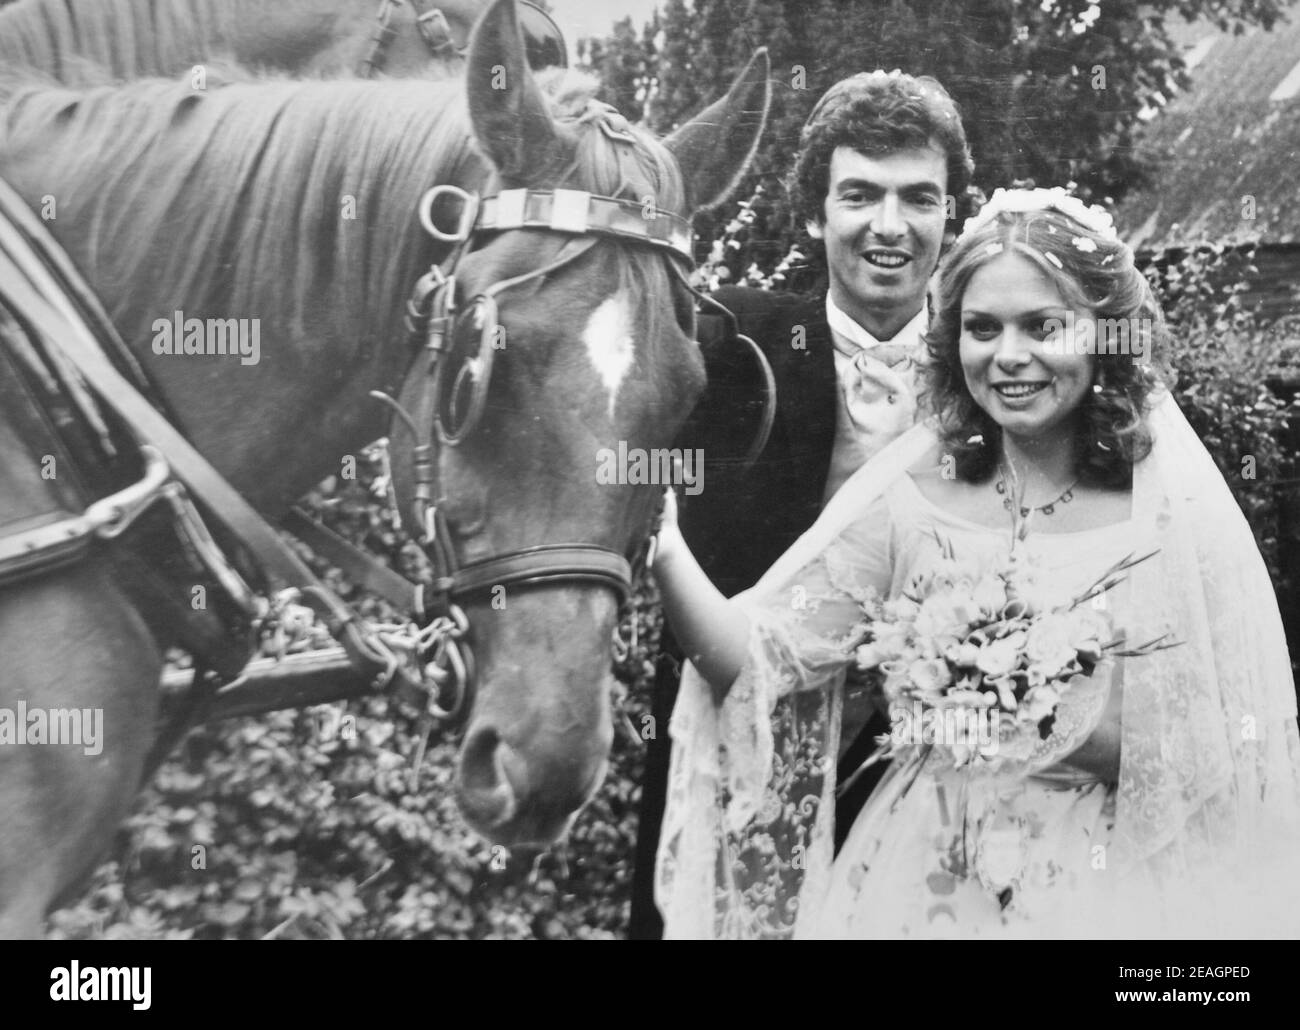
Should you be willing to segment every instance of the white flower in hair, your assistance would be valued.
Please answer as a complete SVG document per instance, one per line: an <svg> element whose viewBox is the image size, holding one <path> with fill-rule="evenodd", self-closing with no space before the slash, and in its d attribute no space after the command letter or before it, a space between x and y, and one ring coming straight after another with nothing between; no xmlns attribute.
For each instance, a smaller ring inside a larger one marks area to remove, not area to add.
<svg viewBox="0 0 1300 1030"><path fill-rule="evenodd" d="M1020 213L1047 210L1055 210L1071 218L1103 239L1119 242L1111 215L1102 207L1095 205L1085 205L1079 198L1069 194L1061 186L1048 189L996 189L988 201L976 215L966 221L963 228L963 235L973 232L993 222L999 214L1006 212ZM1080 246L1076 239L1075 245Z"/></svg>

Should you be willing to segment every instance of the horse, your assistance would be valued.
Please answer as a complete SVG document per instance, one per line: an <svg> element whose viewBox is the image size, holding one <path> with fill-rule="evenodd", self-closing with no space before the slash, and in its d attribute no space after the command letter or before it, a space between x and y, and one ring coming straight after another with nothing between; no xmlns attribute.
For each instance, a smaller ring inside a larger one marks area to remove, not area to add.
<svg viewBox="0 0 1300 1030"><path fill-rule="evenodd" d="M397 81L238 81L203 91L165 80L76 89L9 75L0 82L0 176L37 212L97 295L178 427L228 481L261 512L278 513L388 427L369 391L397 392L413 362L403 304L414 276L447 256L447 247L416 231L415 207L433 184L476 192L517 188L584 190L681 219L728 196L755 150L769 100L765 51L757 55L723 98L660 143L592 100L595 83L572 72L531 73L513 0L496 0L470 37L465 83ZM444 540L464 563L511 548L575 539L632 555L645 537L659 487L600 483L596 466L601 450L667 448L705 382L689 290L662 249L604 238L544 276L570 238L550 229L486 232L461 256L454 273L468 296L525 275L526 287L497 293L506 344L496 356L480 422L470 438L435 449ZM165 640L130 600L103 546L83 560L0 584L0 709L101 711L104 747L97 756L54 746L0 747L0 937L35 936L48 909L85 874L134 795L154 733ZM600 784L612 733L609 650L617 603L598 581L548 580L511 588L503 607L485 596L468 605L480 681L457 764L457 798L472 828L501 843L554 840ZM185 319L250 319L261 327L258 359L159 346L161 326L182 313ZM41 484L38 474L7 475L0 524ZM417 492L397 459L399 497Z"/></svg>
<svg viewBox="0 0 1300 1030"><path fill-rule="evenodd" d="M115 80L178 76L208 61L229 62L239 68L309 78L334 78L379 72L394 77L454 78L464 74L464 49L475 21L487 6L487 0L384 0L376 17L376 0L282 0L270 6L258 0L21 0L0 9L0 66L27 66L42 70L66 85L97 84L105 76ZM521 19L533 68L566 64L563 39L548 15L526 0L519 1Z"/></svg>

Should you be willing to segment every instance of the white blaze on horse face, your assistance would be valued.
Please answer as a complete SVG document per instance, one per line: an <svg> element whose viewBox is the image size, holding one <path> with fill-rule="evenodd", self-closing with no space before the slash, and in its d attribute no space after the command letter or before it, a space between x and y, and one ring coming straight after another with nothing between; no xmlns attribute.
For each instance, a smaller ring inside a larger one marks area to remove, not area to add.
<svg viewBox="0 0 1300 1030"><path fill-rule="evenodd" d="M590 361L609 393L608 411L612 420L619 390L635 359L635 348L629 308L626 296L621 291L604 301L594 310L582 335Z"/></svg>

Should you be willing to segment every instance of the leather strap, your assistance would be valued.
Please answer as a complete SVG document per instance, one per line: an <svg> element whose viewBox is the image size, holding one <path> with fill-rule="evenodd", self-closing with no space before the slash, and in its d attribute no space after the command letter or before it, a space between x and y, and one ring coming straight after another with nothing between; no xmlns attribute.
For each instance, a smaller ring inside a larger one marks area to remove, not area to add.
<svg viewBox="0 0 1300 1030"><path fill-rule="evenodd" d="M475 231L498 231L512 229L543 229L579 235L592 234L628 239L661 247L693 264L693 237L689 221L650 204L593 195L585 191L569 190L540 191L525 189L511 189L481 200Z"/></svg>
<svg viewBox="0 0 1300 1030"><path fill-rule="evenodd" d="M424 613L423 586L411 582L317 521L300 508L294 506L282 521L283 527L304 542L316 553L343 571L350 581L370 592L384 598L404 615L420 615Z"/></svg>
<svg viewBox="0 0 1300 1030"><path fill-rule="evenodd" d="M401 0L381 0L375 29L370 41L370 49L358 68L358 78L369 78L382 70L386 62L388 48L396 34L397 30L392 26L392 16L395 7L400 6Z"/></svg>
<svg viewBox="0 0 1300 1030"><path fill-rule="evenodd" d="M357 615L323 584L256 511L178 431L162 416L108 360L91 331L62 295L59 284L38 257L35 248L46 254L57 250L57 244L7 184L0 183L0 222L0 279L7 295L49 348L55 349L71 362L138 439L153 444L195 496L247 546L270 574L301 590L304 599L323 619L366 675L387 675L393 671L357 627Z"/></svg>
<svg viewBox="0 0 1300 1030"><path fill-rule="evenodd" d="M618 596L621 602L631 595L632 583L632 568L624 556L610 549L594 545L575 545L555 544L525 548L506 555L464 565L450 577L451 595L458 597L479 593L497 586L534 584L559 580L590 580L608 585Z"/></svg>

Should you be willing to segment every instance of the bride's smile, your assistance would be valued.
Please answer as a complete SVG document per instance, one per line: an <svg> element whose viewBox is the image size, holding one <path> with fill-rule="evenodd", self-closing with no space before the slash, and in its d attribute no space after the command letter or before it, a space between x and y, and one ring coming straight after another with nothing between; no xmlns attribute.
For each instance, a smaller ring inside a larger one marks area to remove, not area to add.
<svg viewBox="0 0 1300 1030"><path fill-rule="evenodd" d="M1057 327L1092 315L1089 311L1072 313L1051 278L1026 257L1015 253L1004 253L973 273L964 295L961 313L960 357L970 395L1008 435L1041 442L1044 436L1073 429L1071 417L1093 383L1095 357L1064 347L1049 346Z"/></svg>

